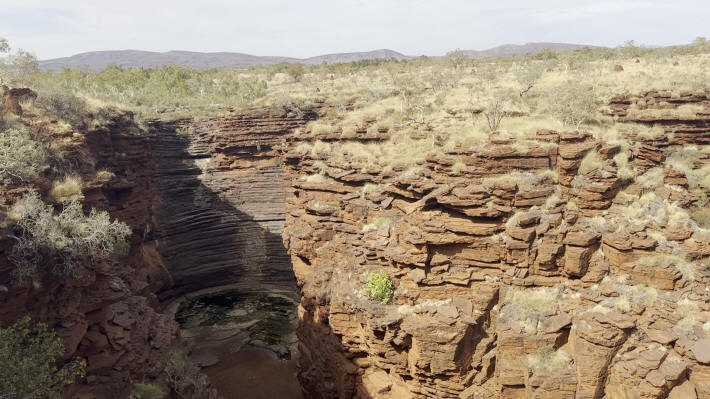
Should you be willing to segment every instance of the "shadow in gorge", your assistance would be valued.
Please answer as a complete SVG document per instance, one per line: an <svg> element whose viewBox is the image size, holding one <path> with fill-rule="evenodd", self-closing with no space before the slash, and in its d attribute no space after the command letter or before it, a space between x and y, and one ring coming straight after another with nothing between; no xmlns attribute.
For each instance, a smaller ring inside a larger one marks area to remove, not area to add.
<svg viewBox="0 0 710 399"><path fill-rule="evenodd" d="M280 233L284 220L256 220L222 197L204 182L210 178L204 174L199 164L206 164L210 156L207 144L197 140L194 133L177 134L178 124L156 122L154 126L152 145L157 166L154 181L157 191L156 196L154 236L159 245L160 252L173 280L172 286L160 292L160 298L164 301L189 292L211 287L230 285L249 290L272 289L290 291L297 299L297 290L290 260L283 245Z"/></svg>
<svg viewBox="0 0 710 399"><path fill-rule="evenodd" d="M224 398L300 398L300 387L296 378L296 310L299 297L290 259L283 245L280 233L284 220L260 220L238 209L225 195L228 190L219 186L229 179L213 180L202 169L210 159L209 147L193 132L181 133L184 122L151 122L152 147L156 164L154 179L155 195L153 236L173 283L158 293L163 304L178 303L177 317L191 357L211 379Z"/></svg>

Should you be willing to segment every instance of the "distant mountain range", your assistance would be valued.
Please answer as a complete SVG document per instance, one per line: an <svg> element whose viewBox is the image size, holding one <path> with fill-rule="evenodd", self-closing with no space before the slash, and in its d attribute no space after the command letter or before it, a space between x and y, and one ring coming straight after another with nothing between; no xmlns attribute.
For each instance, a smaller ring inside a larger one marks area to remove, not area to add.
<svg viewBox="0 0 710 399"><path fill-rule="evenodd" d="M483 57L504 56L536 54L548 48L554 51L574 51L587 48L594 48L598 46L563 43L539 42L534 42L532 43L527 43L523 45L507 44L485 50L463 50L464 54L470 57Z"/></svg>
<svg viewBox="0 0 710 399"><path fill-rule="evenodd" d="M301 59L297 58L274 56L256 56L242 53L222 52L207 53L182 51L172 51L163 53L134 50L100 51L83 53L67 57L39 61L40 70L60 70L65 67L74 69L87 68L91 70L100 71L111 65L119 65L126 68L137 67L151 68L166 65L173 65L203 69L208 68L219 68L242 67L258 65L269 65L281 62L288 62L309 64L332 63L342 63L370 59L389 59L393 58L399 60L414 58L392 50L382 49L373 51L330 54ZM470 57L502 56L519 55L537 53L547 48L558 51L572 51L596 46L560 43L528 43L523 45L508 44L482 51L472 50L463 50L466 55Z"/></svg>
<svg viewBox="0 0 710 399"><path fill-rule="evenodd" d="M83 53L68 57L38 61L41 70L60 70L66 66L73 69L84 68L99 71L110 65L119 65L126 68L135 67L151 68L166 65L173 65L203 69L208 68L219 68L244 67L258 65L269 65L284 62L312 64L319 64L324 61L330 63L350 62L368 59L387 59L394 58L399 60L412 58L391 50L382 49L371 51L321 55L304 59L276 56L256 56L242 53L220 52L208 53L181 51L172 51L163 53L134 50L100 51Z"/></svg>

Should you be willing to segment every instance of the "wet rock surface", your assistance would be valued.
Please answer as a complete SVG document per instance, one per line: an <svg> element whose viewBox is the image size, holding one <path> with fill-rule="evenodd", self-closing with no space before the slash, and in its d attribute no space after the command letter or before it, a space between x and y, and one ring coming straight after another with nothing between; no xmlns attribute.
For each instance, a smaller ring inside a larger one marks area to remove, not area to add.
<svg viewBox="0 0 710 399"><path fill-rule="evenodd" d="M294 299L282 294L259 292L242 292L234 290L226 290L185 297L176 309L175 318L181 325L181 333L191 361L203 368L204 372L210 377L222 396L229 398L262 398L273 397L300 398L300 387L296 379L296 368L298 356L296 330L298 320L296 312L297 305ZM274 376L279 376L280 380L274 380Z"/></svg>

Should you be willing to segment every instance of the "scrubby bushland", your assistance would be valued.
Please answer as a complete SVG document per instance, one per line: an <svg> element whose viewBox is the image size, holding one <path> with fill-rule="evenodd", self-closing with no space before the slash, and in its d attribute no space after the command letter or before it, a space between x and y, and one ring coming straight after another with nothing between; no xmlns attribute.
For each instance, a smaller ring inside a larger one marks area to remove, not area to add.
<svg viewBox="0 0 710 399"><path fill-rule="evenodd" d="M76 360L61 366L57 366L57 360L64 355L64 347L61 339L44 323L32 323L28 316L9 326L0 329L0 399L20 399L61 398L65 387L73 383L76 378L83 377L86 364L84 360Z"/></svg>
<svg viewBox="0 0 710 399"><path fill-rule="evenodd" d="M79 128L85 127L88 117L88 113L86 101L69 92L55 89L45 91L40 91L34 103L39 108L48 116L68 123L72 126Z"/></svg>
<svg viewBox="0 0 710 399"><path fill-rule="evenodd" d="M85 215L80 202L72 201L65 204L61 212L55 215L53 207L43 202L36 193L29 193L16 201L9 213L12 235L16 242L10 255L10 260L15 264L14 275L20 281L49 265L53 265L52 272L58 275L69 275L82 263L104 261L115 255L119 255L127 252L129 245L127 240L132 230L124 223L117 220L111 221L109 214L92 209L89 215Z"/></svg>
<svg viewBox="0 0 710 399"><path fill-rule="evenodd" d="M366 281L364 289L365 293L372 299L384 304L388 304L392 300L394 293L394 285L388 274L384 271L376 273L371 273L366 277Z"/></svg>
<svg viewBox="0 0 710 399"><path fill-rule="evenodd" d="M42 144L32 139L28 130L24 127L3 129L0 133L0 187L7 184L23 182L31 179L37 176L47 165L48 153Z"/></svg>
<svg viewBox="0 0 710 399"><path fill-rule="evenodd" d="M133 108L152 112L163 107L240 107L251 104L267 93L267 82L263 77L237 70L219 70L215 69L199 70L174 66L166 66L150 69L111 66L100 72L73 70L66 70L59 72L44 72L38 75L34 86L39 90L45 88L70 92L83 98L91 99L92 104L101 106L110 105Z"/></svg>

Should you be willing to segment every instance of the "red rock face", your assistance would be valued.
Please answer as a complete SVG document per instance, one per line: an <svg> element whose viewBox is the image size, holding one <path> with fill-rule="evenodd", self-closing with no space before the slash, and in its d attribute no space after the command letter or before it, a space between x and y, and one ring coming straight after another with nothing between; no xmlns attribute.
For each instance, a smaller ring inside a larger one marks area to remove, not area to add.
<svg viewBox="0 0 710 399"><path fill-rule="evenodd" d="M105 398L126 396L130 380L157 376L176 336L175 322L158 312L157 291L163 301L200 288L227 285L248 290L300 290L299 325L301 380L307 397L320 398L690 398L710 396L708 270L703 265L710 255L710 236L690 222L671 224L658 218L637 224L625 218L620 190L630 194L653 193L644 211L654 216L670 203L686 209L703 196L692 189L684 173L662 166L666 158L684 144L707 143L708 118L635 122L661 124L676 136L651 139L635 138L629 163L641 173L661 167L663 184L650 189L621 176L614 157L622 150L584 133L539 131L540 145L520 154L507 141L498 140L478 149L458 148L442 157L426 159L419 173L367 171L294 150L299 139L292 131L318 115L257 111L202 121L152 122L149 136L134 133L129 117L115 117L109 127L74 140L72 160L90 152L97 163L86 170L107 168L117 175L107 182L85 176L85 202L128 222L133 229L131 255L111 265L90 265L71 281L45 280L1 294L0 320L10 321L27 312L59 329L70 355L88 358L88 379L71 390L68 397ZM370 300L363 290L367 272L386 271L396 286L392 303L385 305ZM602 166L578 179L580 164L589 151L597 151ZM668 248L683 249L686 263L648 261L649 256L668 254ZM10 241L0 243L0 284L4 284L12 267L6 259ZM638 98L615 98L610 105L613 114L624 119L628 107ZM299 178L321 170L324 161L325 182L309 182ZM683 101L707 104L707 95L680 96ZM491 179L516 172L523 180ZM457 161L468 165L461 174L451 170ZM317 137L338 146L337 136ZM558 180L538 173L547 170L555 171ZM384 140L386 131L366 140ZM698 167L710 160L702 153Z"/></svg>
<svg viewBox="0 0 710 399"><path fill-rule="evenodd" d="M3 105L1 110L0 108L0 115L11 114L21 116L23 111L20 105L20 99L31 97L36 97L36 93L27 88L16 88L10 89L3 85L0 89L0 93L3 97Z"/></svg>
<svg viewBox="0 0 710 399"><path fill-rule="evenodd" d="M129 224L133 231L130 255L107 264L89 265L79 268L76 276L62 279L49 275L35 278L34 284L20 286L9 284L9 273L13 267L7 259L11 243L0 248L0 267L2 283L9 287L10 291L0 294L0 319L4 324L28 314L35 320L42 320L54 328L64 340L67 359L76 356L87 359L87 378L67 391L67 398L106 398L125 397L130 393L131 381L153 378L159 375L173 347L173 342L177 335L177 326L171 318L159 313L157 300L152 291L166 283L162 262L146 232L151 218L153 159L148 139L143 135L130 133L136 130L130 114L111 115L111 121L101 129L71 138L65 146L66 158L76 163L85 183L84 202L87 209L94 207L105 211ZM96 161L95 170L108 169L116 175L108 181L97 180L93 174L94 167L84 164L89 157Z"/></svg>
<svg viewBox="0 0 710 399"><path fill-rule="evenodd" d="M708 397L706 343L710 330L708 271L702 264L710 255L707 233L691 223L645 222L652 210L634 220L627 220L618 192L637 193L649 190L620 175L614 156L622 150L583 133L540 131L539 138L558 145L533 148L521 155L505 141L496 141L476 151L459 149L443 157L428 159L417 176L350 169L347 159L337 162L287 149L284 155L287 170L293 177L293 196L288 198L283 236L302 295L300 309L301 381L310 398L625 398ZM685 144L702 144L710 130L708 115L696 119L653 121L675 131L674 139L636 140L629 163L641 173L662 165L668 155ZM700 196L677 171L664 168L660 183L644 200L689 208ZM396 285L392 304L383 305L369 299L363 290L366 273L386 271ZM487 178L518 172L547 170L557 171L558 181L542 178L525 184ZM582 176L584 184L575 183L583 157L596 150L602 166ZM652 263L652 256L668 256L670 247L684 252L688 266L679 261ZM636 98L615 98L610 107L619 118ZM325 181L317 183L299 179L320 170L325 161ZM682 101L707 104L708 95L681 95ZM451 167L457 160L469 166L464 173L454 173Z"/></svg>

